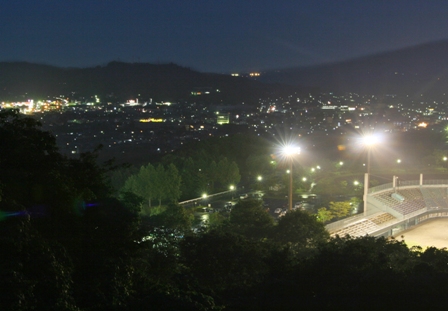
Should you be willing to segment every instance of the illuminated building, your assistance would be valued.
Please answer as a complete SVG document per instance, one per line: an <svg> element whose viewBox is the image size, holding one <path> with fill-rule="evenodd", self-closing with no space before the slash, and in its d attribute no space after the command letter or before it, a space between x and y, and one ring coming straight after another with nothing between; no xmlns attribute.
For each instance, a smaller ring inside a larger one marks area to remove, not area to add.
<svg viewBox="0 0 448 311"><path fill-rule="evenodd" d="M224 113L222 114L218 114L217 117L217 124L221 125L225 124L229 124L230 123L229 118L230 120L230 114L228 113Z"/></svg>

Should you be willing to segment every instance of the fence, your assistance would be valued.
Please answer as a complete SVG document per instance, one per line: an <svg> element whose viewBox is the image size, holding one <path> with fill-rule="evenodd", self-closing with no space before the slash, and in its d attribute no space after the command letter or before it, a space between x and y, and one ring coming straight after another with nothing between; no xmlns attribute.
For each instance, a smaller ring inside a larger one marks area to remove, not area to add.
<svg viewBox="0 0 448 311"><path fill-rule="evenodd" d="M209 195L208 195L205 197L200 197L184 201L178 203L178 204L183 205L185 205L197 203L210 198L215 197L226 194L235 193L235 190L228 190L226 191L225 191Z"/></svg>

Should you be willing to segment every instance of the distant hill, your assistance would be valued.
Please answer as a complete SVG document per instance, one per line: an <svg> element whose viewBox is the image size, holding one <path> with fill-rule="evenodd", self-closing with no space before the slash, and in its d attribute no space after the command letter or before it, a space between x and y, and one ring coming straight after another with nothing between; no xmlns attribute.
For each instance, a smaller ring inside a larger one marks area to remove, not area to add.
<svg viewBox="0 0 448 311"><path fill-rule="evenodd" d="M322 91L353 92L365 94L398 94L414 96L431 93L435 97L448 93L448 41L440 41L398 50L341 62L317 66L276 70L263 73L262 81L269 83L286 83L292 85L311 86L320 87Z"/></svg>
<svg viewBox="0 0 448 311"><path fill-rule="evenodd" d="M446 99L448 92L448 41L441 41L341 62L317 66L274 70L265 72L256 80L220 74L203 73L173 64L158 64L111 62L106 65L87 68L61 68L52 66L22 62L0 62L0 100L21 100L63 95L78 99L84 97L98 95L101 99L111 101L122 101L135 98L145 101L151 98L155 101L174 101L191 100L220 104L257 103L259 98L274 97L313 90L382 95L389 94L408 95L412 97L427 95L433 99L442 98ZM201 92L201 96L193 96L191 92Z"/></svg>
<svg viewBox="0 0 448 311"><path fill-rule="evenodd" d="M198 102L204 101L222 104L232 104L244 102L248 104L255 103L259 98L273 93L282 92L290 93L292 88L288 86L272 85L244 78L227 75L208 73L202 73L173 64L158 64L111 62L104 66L99 66L88 68L62 68L46 65L21 62L0 62L0 100L24 100L30 98L43 98L47 96L69 96L73 98L79 98L97 95L103 100L120 101L137 98L145 101L151 98L155 101L178 101L192 99ZM202 93L193 97L192 92Z"/></svg>

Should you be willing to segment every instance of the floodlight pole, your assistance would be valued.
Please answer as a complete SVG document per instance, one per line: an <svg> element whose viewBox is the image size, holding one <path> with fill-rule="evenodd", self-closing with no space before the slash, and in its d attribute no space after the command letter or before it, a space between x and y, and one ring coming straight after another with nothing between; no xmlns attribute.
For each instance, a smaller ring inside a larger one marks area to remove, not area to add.
<svg viewBox="0 0 448 311"><path fill-rule="evenodd" d="M293 173L292 168L293 160L291 156L290 161L290 166L289 187L289 211L293 210L292 209L292 197L293 179Z"/></svg>
<svg viewBox="0 0 448 311"><path fill-rule="evenodd" d="M364 205L364 210L363 214L366 218L367 214L367 196L368 192L369 174L367 173L365 173L364 182L364 195L363 199Z"/></svg>
<svg viewBox="0 0 448 311"><path fill-rule="evenodd" d="M297 148L292 146L284 146L283 153L283 154L289 161L289 175L290 173L289 180L289 204L288 208L290 212L292 210L292 206L293 190L292 192L293 186L293 165L294 155L296 154L300 154L300 149Z"/></svg>
<svg viewBox="0 0 448 311"><path fill-rule="evenodd" d="M370 167L371 151L371 146L368 147L367 163L367 174L370 175Z"/></svg>
<svg viewBox="0 0 448 311"><path fill-rule="evenodd" d="M367 198L369 185L370 169L371 150L371 146L368 146L367 165L367 173L365 174L364 181L364 198L363 196L364 207L363 214L365 218L367 215Z"/></svg>

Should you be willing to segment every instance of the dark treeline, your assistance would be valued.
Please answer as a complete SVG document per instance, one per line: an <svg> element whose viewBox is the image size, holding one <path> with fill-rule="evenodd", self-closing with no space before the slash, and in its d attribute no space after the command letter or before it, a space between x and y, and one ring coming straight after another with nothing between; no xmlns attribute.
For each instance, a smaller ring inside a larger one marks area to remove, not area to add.
<svg viewBox="0 0 448 311"><path fill-rule="evenodd" d="M228 218L195 232L191 232L191 219L185 209L170 203L163 213L143 218L141 211L142 198L130 193L123 193L116 199L106 177L108 171L115 168L112 162L97 165L95 153L86 153L75 159L66 158L57 151L54 137L40 130L37 121L19 116L15 111L0 112L0 246L2 253L0 260L0 310L268 310L342 310L439 309L445 305L444 295L448 289L448 252L444 249L410 249L402 242L370 237L358 238L330 238L323 225L313 215L300 211L290 212L276 223L255 200L242 201L234 207Z"/></svg>
<svg viewBox="0 0 448 311"><path fill-rule="evenodd" d="M176 174L181 178L179 195L170 199L186 200L199 197L204 193L210 194L228 190L231 185L236 186L238 184L246 186L260 174L265 176L273 174L275 166L271 164L272 158L272 142L254 135L245 135L239 134L228 137L215 137L205 140L188 144L183 148L140 166L133 165L117 169L110 174L113 186L118 190L125 188L130 191L144 192L132 187L129 178L133 176L137 177L133 182L148 180L142 176L150 176L149 171L153 171L152 176L156 176L156 168L162 170L161 166L167 169L176 167ZM149 198L150 195L142 197Z"/></svg>

